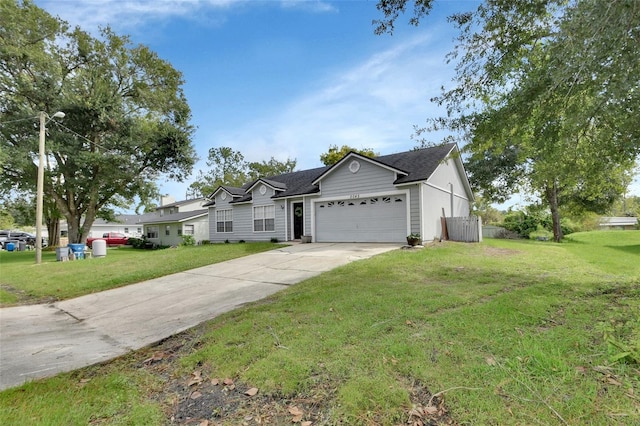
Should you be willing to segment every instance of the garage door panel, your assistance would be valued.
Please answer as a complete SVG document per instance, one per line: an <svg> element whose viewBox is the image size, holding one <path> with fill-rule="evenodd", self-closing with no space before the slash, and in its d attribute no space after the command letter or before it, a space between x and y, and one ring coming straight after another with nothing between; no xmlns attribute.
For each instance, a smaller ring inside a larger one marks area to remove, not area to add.
<svg viewBox="0 0 640 426"><path fill-rule="evenodd" d="M329 201L316 203L316 241L321 242L402 242L406 236L406 195L392 195L364 199Z"/></svg>

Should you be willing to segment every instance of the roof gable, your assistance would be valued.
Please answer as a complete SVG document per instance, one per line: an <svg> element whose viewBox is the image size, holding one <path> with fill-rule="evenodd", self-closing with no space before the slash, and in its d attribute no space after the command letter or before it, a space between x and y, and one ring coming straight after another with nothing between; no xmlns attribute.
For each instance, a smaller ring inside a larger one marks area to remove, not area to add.
<svg viewBox="0 0 640 426"><path fill-rule="evenodd" d="M395 184L399 184L416 182L428 180L438 167L451 153L457 146L453 143L449 144L426 148L378 157L377 160L388 165L408 172L405 176L401 176L396 180Z"/></svg>
<svg viewBox="0 0 640 426"><path fill-rule="evenodd" d="M264 184L268 186L277 191L283 191L287 189L286 183L281 182L271 179L264 178L260 178L256 180L247 188L246 192L251 192L256 186L260 184Z"/></svg>
<svg viewBox="0 0 640 426"><path fill-rule="evenodd" d="M347 162L356 158L363 161L366 161L404 176L408 173L403 170L397 168L392 166L378 160L381 157L375 158L368 157L353 151L352 151L347 154L339 161L330 167L312 183L316 185L320 183L320 181L328 176Z"/></svg>
<svg viewBox="0 0 640 426"><path fill-rule="evenodd" d="M219 187L215 189L213 193L208 197L206 197L212 200L213 200L217 194L221 191L223 191L227 193L233 197L240 197L244 196L245 192L245 189L243 188L236 187L224 185L220 185Z"/></svg>
<svg viewBox="0 0 640 426"><path fill-rule="evenodd" d="M252 190L261 183L273 188L277 193L270 198L279 199L314 194L320 191L319 182L342 165L355 158L361 161L365 161L396 173L397 178L393 183L397 185L426 181L431 177L440 164L451 155L451 153L458 148L454 142L444 145L420 149L371 158L355 152L350 152L334 165L299 171L273 176L260 178L247 184L240 188L221 186L211 195L212 199L219 191L223 190L232 195L233 199L230 204L246 203L252 201ZM468 181L463 165L460 169L461 160L457 159L459 173L463 174L468 185ZM216 203L208 203L212 205Z"/></svg>

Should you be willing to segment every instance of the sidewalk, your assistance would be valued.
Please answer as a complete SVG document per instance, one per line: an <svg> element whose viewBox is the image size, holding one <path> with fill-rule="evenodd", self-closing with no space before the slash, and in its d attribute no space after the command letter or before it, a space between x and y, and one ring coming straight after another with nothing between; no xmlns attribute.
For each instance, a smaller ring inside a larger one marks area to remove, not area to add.
<svg viewBox="0 0 640 426"><path fill-rule="evenodd" d="M247 303L262 299L286 287L350 262L370 257L400 247L388 244L299 244L276 250L252 255L115 289L50 304L0 308L0 390L19 385L27 381L50 376L112 359L133 350L145 347Z"/></svg>

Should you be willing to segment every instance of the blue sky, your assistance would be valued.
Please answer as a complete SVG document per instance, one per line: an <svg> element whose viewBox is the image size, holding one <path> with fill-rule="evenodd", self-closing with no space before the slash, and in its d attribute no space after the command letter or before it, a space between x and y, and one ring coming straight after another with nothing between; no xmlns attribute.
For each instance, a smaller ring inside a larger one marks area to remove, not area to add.
<svg viewBox="0 0 640 426"><path fill-rule="evenodd" d="M71 23L95 34L99 26L111 26L117 33L130 35L133 42L147 45L184 74L184 89L193 114L192 122L197 128L193 141L200 159L196 167L205 169L208 150L213 147L229 146L243 154L248 161L297 159L297 170L322 166L319 157L332 145L372 148L383 155L412 149L418 142L412 139L414 125L422 125L426 118L442 115L445 111L428 101L452 81L453 64L446 65L445 56L453 47L455 34L445 18L453 12L476 9L477 1L437 0L431 14L417 27L409 26L405 16L397 23L394 35L375 36L372 20L382 18L374 0L341 1L287 0L36 0L35 4ZM189 184L198 174L194 171L190 180L182 183L163 180L158 182L162 192L183 200ZM429 134L428 139L439 140L443 134ZM635 186L633 192L640 194L640 185Z"/></svg>

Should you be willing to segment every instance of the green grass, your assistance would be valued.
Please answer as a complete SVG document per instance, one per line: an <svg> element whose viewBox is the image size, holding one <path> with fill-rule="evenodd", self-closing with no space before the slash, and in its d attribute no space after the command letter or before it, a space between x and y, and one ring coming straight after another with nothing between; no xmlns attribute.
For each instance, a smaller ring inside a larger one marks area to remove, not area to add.
<svg viewBox="0 0 640 426"><path fill-rule="evenodd" d="M0 252L0 306L8 306L25 301L56 300L66 299L142 281L255 253L272 249L279 246L271 243L247 243L245 244L217 244L197 246L188 246L162 250L139 250L128 247L108 249L106 257L64 262L57 262L55 252L44 251L41 265L35 265L35 252Z"/></svg>
<svg viewBox="0 0 640 426"><path fill-rule="evenodd" d="M428 405L430 395L439 392L451 419L460 424L486 425L509 424L631 425L640 424L640 365L631 357L621 358L612 340L632 348L640 334L640 264L636 247L640 241L640 231L580 233L564 244L530 241L487 240L481 244L440 243L420 251L396 251L341 267L292 287L265 300L223 315L204 326L193 344L156 374L140 365L147 352L104 366L92 367L0 393L0 424L54 424L91 423L89 414L97 399L118 401L131 392L128 402L116 403L113 416L100 409L100 424L135 424L139 412L147 412L152 424L166 424L176 403L164 400L159 382L168 377L185 384L191 372L198 369L204 377L233 377L237 382L260 388L260 396L278 400L285 415L287 404L300 404L315 424L348 424L393 425L407 424L412 407ZM122 377L132 388L94 388L96 395L83 393L83 377ZM56 413L60 406L70 411L62 422L41 422L33 416L48 406ZM217 424L236 425L246 421L246 410L220 418L209 418ZM254 407L251 416L276 412L279 406Z"/></svg>

